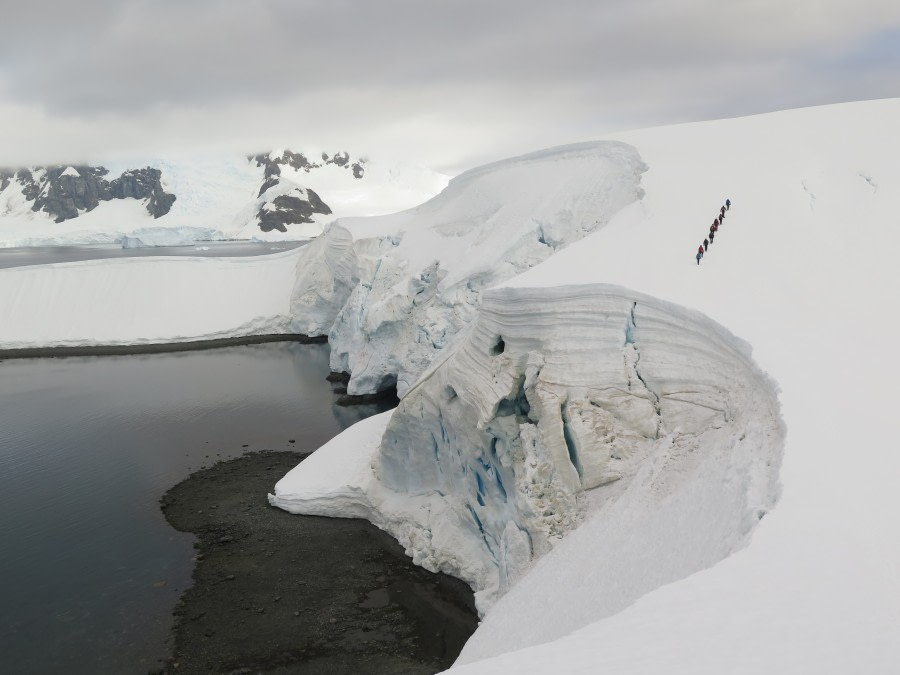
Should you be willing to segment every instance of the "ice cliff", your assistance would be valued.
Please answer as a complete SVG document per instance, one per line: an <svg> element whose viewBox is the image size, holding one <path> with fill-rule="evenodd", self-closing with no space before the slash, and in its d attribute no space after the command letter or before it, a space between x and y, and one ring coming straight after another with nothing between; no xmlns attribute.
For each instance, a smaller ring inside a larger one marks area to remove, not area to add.
<svg viewBox="0 0 900 675"><path fill-rule="evenodd" d="M626 548L609 574L611 584L629 565L648 566L646 556L659 553L647 533L662 533L682 562L676 568L679 577L711 565L738 548L778 496L777 478L784 435L774 385L753 365L747 346L704 315L615 286L592 285L548 288L500 288L484 292L470 329L414 384L393 414L370 424L386 424L380 443L343 443L321 450L276 484L271 503L295 513L366 517L397 538L417 564L463 578L473 586L482 613L503 594L536 557L543 555L586 518L635 532L638 543ZM686 520L684 509L670 507L681 500L700 505ZM626 594L630 601L651 588L631 584ZM640 521L654 521L654 528L638 527ZM650 573L644 585L661 583Z"/></svg>
<svg viewBox="0 0 900 675"><path fill-rule="evenodd" d="M482 290L536 265L565 246L606 225L615 214L641 197L640 178L646 167L634 147L618 142L593 142L547 150L481 167L456 177L442 193L415 209L391 216L361 220L347 219L339 221L355 238L357 280L328 333L332 351L331 370L350 372L349 394L372 393L395 386L402 397L442 349L475 318ZM300 280L297 293L305 296L312 287ZM346 246L343 235L334 238L335 247Z"/></svg>

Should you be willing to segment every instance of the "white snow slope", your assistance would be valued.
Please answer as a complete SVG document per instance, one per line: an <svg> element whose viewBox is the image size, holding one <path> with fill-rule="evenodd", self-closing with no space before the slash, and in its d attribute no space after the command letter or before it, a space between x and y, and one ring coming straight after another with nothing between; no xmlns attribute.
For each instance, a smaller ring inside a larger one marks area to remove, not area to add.
<svg viewBox="0 0 900 675"><path fill-rule="evenodd" d="M641 178L641 199L611 212L610 224L485 294L481 311L411 386L400 407L336 438L278 483L271 501L292 511L366 517L395 533L420 563L450 570L472 582L488 612L457 662L464 673L892 673L900 671L900 515L895 484L900 466L896 381L900 373L898 299L900 238L894 204L900 190L900 100L883 100L633 132L615 138L634 147L649 168ZM726 196L734 203L701 266L692 257ZM771 381L776 381L785 428L783 462L777 475L782 437ZM560 182L578 179L579 169L562 160L555 167ZM573 195L544 208L565 213ZM540 188L526 179L515 187L521 195ZM755 365L734 333L752 346Z"/></svg>
<svg viewBox="0 0 900 675"><path fill-rule="evenodd" d="M340 217L368 216L390 213L416 205L436 194L447 185L448 177L420 166L388 159L366 160L364 178L356 179L349 167L326 164L308 172L285 165L281 169L281 186L267 195L258 195L264 180L264 168L238 153L218 152L139 157L101 162L109 171L107 179L113 179L126 170L149 166L160 170L163 188L177 197L169 213L155 220L148 212L141 201L130 199L102 202L93 210L61 223L55 223L47 213L31 211L32 202L25 199L15 179L0 194L0 247L121 243L125 236L153 246L189 244L202 239L255 239L269 241L306 239L318 235L326 224ZM314 222L289 225L287 234L278 231L262 232L258 225L257 213L266 202L293 189L312 189L330 206L332 214L313 214ZM306 151L306 155L316 162L322 153Z"/></svg>

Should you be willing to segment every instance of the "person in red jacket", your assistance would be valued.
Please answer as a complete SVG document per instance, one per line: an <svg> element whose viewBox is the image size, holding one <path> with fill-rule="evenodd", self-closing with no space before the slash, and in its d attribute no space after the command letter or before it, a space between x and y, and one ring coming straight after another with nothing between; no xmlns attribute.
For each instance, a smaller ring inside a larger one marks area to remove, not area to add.
<svg viewBox="0 0 900 675"><path fill-rule="evenodd" d="M697 264L699 265L700 264L700 260L703 256L704 252L704 248L702 244L698 249L696 256Z"/></svg>

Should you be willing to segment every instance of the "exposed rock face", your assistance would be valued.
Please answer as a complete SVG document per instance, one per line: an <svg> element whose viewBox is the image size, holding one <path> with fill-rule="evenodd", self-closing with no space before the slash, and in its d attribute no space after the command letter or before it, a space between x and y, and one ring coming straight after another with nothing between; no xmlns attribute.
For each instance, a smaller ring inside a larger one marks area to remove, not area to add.
<svg viewBox="0 0 900 675"><path fill-rule="evenodd" d="M275 180L273 184L269 178L263 187L271 183L271 187L261 194L267 196L258 213L259 225L263 232L268 232L274 229L283 232L287 232L287 225L302 223L314 223L313 214L330 215L332 211L313 190L301 188L288 183L288 191L282 194L276 194L282 186L279 180Z"/></svg>
<svg viewBox="0 0 900 675"><path fill-rule="evenodd" d="M161 170L148 167L144 169L127 171L110 183L110 192L113 198L126 199L124 198L147 199L147 211L156 218L168 213L176 198L174 194L166 193L161 186Z"/></svg>
<svg viewBox="0 0 900 675"><path fill-rule="evenodd" d="M362 158L352 162L348 152L342 151L330 156L326 153L322 153L320 162L312 161L302 153L296 153L286 149L280 156L273 153L261 154L249 157L258 166L265 166L265 177L281 175L281 166L289 166L299 171L309 172L325 165L331 164L351 170L355 178L360 179L364 177L366 160Z"/></svg>
<svg viewBox="0 0 900 675"><path fill-rule="evenodd" d="M47 212L57 223L78 217L79 213L93 210L102 201L131 198L146 201L146 209L156 219L168 213L176 198L174 194L166 193L162 186L160 170L149 167L124 172L121 176L111 181L106 180L107 170L102 167L80 166L52 166L18 170L14 173L9 170L2 172L2 189L6 188L13 176L20 185L25 199L34 202L31 210Z"/></svg>
<svg viewBox="0 0 900 675"><path fill-rule="evenodd" d="M309 158L304 154L285 149L280 154L273 152L247 157L259 167L264 167L264 181L259 190L258 197L261 201L257 215L258 225L263 232L277 231L288 233L288 225L316 223L315 214L331 216L332 210L314 190L308 189L290 179L292 172L282 173L282 167L309 173L329 164L352 171L354 178L361 179L364 175L365 158L352 162L348 152L339 152L332 155L322 152L320 162Z"/></svg>
<svg viewBox="0 0 900 675"><path fill-rule="evenodd" d="M27 201L31 201L35 200L42 190L39 185L35 180L31 171L27 169L21 169L16 174L16 180L22 187L22 192Z"/></svg>

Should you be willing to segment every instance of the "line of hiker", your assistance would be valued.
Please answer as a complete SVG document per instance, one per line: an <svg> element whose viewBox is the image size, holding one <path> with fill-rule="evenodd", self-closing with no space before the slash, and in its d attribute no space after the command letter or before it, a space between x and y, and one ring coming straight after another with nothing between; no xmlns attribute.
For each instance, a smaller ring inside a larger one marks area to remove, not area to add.
<svg viewBox="0 0 900 675"><path fill-rule="evenodd" d="M731 200L726 198L724 205L720 209L719 214L714 220L709 231L708 237L704 239L702 243L697 250L696 257L697 264L699 265L701 259L707 251L709 246L713 243L715 236L719 229L720 225L724 223L726 211L730 210Z"/></svg>

